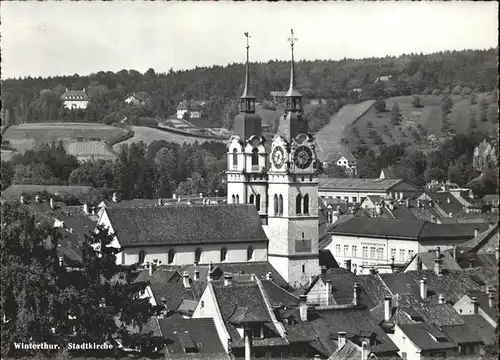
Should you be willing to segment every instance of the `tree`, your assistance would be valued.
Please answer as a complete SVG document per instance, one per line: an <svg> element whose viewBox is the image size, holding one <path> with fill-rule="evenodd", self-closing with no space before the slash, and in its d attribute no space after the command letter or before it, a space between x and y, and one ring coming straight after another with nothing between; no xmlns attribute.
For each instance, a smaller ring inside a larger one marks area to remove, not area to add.
<svg viewBox="0 0 500 360"><path fill-rule="evenodd" d="M499 122L498 105L495 103L494 103L490 105L488 109L488 113L487 116L490 123L496 124Z"/></svg>
<svg viewBox="0 0 500 360"><path fill-rule="evenodd" d="M488 121L488 105L487 101L485 97L482 97L479 104L480 110L480 121L484 122Z"/></svg>
<svg viewBox="0 0 500 360"><path fill-rule="evenodd" d="M401 122L401 115L399 107L397 102L394 102L393 106L391 110L391 123L396 126L400 124Z"/></svg>
<svg viewBox="0 0 500 360"><path fill-rule="evenodd" d="M451 98L449 96L445 96L442 102L442 106L441 104L444 113L447 114L450 112L453 106L453 102Z"/></svg>
<svg viewBox="0 0 500 360"><path fill-rule="evenodd" d="M346 137L342 137L340 143L341 141L341 143L344 147L345 152L347 152L347 146L349 142L347 138Z"/></svg>
<svg viewBox="0 0 500 360"><path fill-rule="evenodd" d="M414 95L412 99L412 106L415 108L420 108L424 106L421 104L421 100L420 96L416 95Z"/></svg>
<svg viewBox="0 0 500 360"><path fill-rule="evenodd" d="M324 168L324 173L330 178L347 178L348 174L345 167L338 166L338 165L333 162L331 162L331 164L330 162L325 170Z"/></svg>
<svg viewBox="0 0 500 360"><path fill-rule="evenodd" d="M375 103L374 105L375 109L378 113L385 112L386 110L386 104L385 100L381 99L378 99Z"/></svg>
<svg viewBox="0 0 500 360"><path fill-rule="evenodd" d="M469 129L473 130L477 128L476 118L476 114L474 110L475 109L471 109L470 111L469 124Z"/></svg>
<svg viewBox="0 0 500 360"><path fill-rule="evenodd" d="M190 118L190 113L189 111L185 111L183 114L182 119L188 121L189 121L191 117Z"/></svg>

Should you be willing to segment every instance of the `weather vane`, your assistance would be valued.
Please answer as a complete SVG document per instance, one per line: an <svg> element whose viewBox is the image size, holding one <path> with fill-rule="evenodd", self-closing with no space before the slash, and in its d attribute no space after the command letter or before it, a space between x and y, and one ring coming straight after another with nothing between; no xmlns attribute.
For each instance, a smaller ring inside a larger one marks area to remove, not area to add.
<svg viewBox="0 0 500 360"><path fill-rule="evenodd" d="M294 42L298 40L298 38L295 38L294 35L293 29L291 29L291 37L289 38L288 39L289 42L291 42L292 49L294 45Z"/></svg>
<svg viewBox="0 0 500 360"><path fill-rule="evenodd" d="M244 35L246 36L247 40L247 48L249 48L249 39L251 36L250 37L249 32L245 32Z"/></svg>

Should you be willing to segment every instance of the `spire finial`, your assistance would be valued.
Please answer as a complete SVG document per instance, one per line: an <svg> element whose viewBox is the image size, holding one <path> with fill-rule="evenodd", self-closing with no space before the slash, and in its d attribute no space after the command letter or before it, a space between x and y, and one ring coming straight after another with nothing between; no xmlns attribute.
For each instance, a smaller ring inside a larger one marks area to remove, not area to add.
<svg viewBox="0 0 500 360"><path fill-rule="evenodd" d="M249 81L250 83L249 74L249 38L251 37L248 32L243 33L246 37L246 44L247 42L246 49L246 57L247 55L246 64L246 68L245 79L244 90L243 95L240 97L243 98L251 97L252 96L249 91Z"/></svg>
<svg viewBox="0 0 500 360"><path fill-rule="evenodd" d="M294 32L293 29L290 30L291 34L290 38L288 38L288 40L291 44L291 69L290 82L290 86L287 95L289 94L289 95L293 94L294 90L294 85L295 81L294 76L294 48L295 42L299 39L294 37Z"/></svg>

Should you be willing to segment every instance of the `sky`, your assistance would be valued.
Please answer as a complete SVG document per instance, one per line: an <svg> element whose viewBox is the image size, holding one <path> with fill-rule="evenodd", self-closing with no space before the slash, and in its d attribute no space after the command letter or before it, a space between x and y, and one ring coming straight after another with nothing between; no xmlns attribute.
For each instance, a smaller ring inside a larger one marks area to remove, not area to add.
<svg viewBox="0 0 500 360"><path fill-rule="evenodd" d="M245 61L246 31L250 32L250 61L290 60L290 47L287 40L293 27L296 39L295 56L297 60L332 59L378 57L408 53L429 53L442 50L487 49L498 45L498 6L497 2L329 2L247 2L142 2L138 1L92 2L23 2L2 2L0 9L1 21L2 78L31 76L84 75L101 71L118 71L124 69L133 69L143 72L152 67L157 72L193 68L197 66L225 65Z"/></svg>

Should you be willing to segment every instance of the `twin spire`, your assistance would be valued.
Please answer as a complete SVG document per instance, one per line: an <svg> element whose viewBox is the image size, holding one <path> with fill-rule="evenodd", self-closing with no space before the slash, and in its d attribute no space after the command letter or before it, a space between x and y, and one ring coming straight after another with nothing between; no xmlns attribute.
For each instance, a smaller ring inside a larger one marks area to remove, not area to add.
<svg viewBox="0 0 500 360"><path fill-rule="evenodd" d="M249 89L250 76L249 73L249 40L250 36L248 31L243 34L245 35L247 39L246 54L246 69L245 78L244 91L241 97L242 98L252 98L254 97Z"/></svg>

